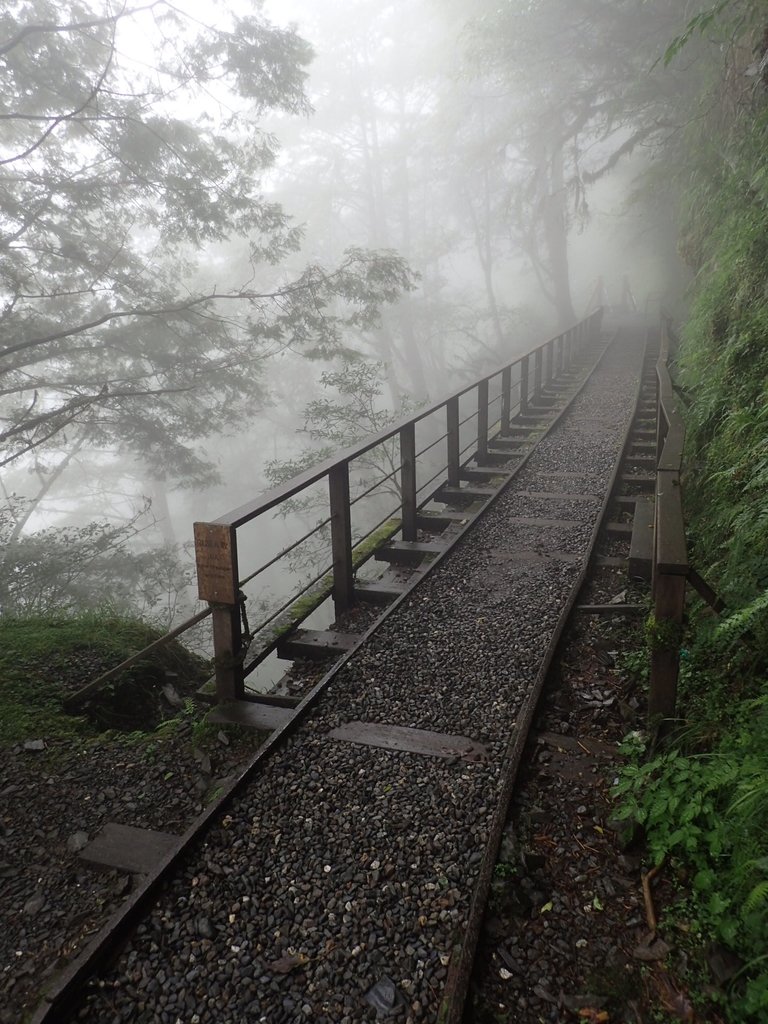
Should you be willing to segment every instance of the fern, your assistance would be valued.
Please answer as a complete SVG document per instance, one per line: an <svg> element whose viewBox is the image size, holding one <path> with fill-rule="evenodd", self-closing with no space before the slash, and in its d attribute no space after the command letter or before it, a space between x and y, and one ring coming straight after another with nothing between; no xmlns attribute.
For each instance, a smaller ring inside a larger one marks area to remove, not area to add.
<svg viewBox="0 0 768 1024"><path fill-rule="evenodd" d="M751 914L765 904L768 904L768 878L758 883L753 888L744 901L742 907L742 914Z"/></svg>

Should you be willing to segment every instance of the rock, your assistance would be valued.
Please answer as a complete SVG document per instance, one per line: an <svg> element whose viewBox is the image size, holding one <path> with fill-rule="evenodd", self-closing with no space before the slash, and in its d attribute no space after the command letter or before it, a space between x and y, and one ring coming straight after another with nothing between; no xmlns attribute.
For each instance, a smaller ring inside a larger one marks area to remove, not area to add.
<svg viewBox="0 0 768 1024"><path fill-rule="evenodd" d="M718 943L713 943L708 952L707 957L710 968L718 986L724 988L744 966L744 962L741 958L726 947Z"/></svg>
<svg viewBox="0 0 768 1024"><path fill-rule="evenodd" d="M605 1008L608 1002L608 997L588 993L569 995L561 992L560 997L560 1002L568 1009L577 1014L583 1008L592 1008L598 1010Z"/></svg>
<svg viewBox="0 0 768 1024"><path fill-rule="evenodd" d="M46 746L44 740L40 739L26 740L23 745L23 749L26 751L37 752L45 750Z"/></svg>
<svg viewBox="0 0 768 1024"><path fill-rule="evenodd" d="M72 853L78 853L83 850L89 841L89 836L87 832L82 831L78 831L67 838L67 849Z"/></svg>
<svg viewBox="0 0 768 1024"><path fill-rule="evenodd" d="M632 956L636 959L646 962L654 962L664 960L672 948L661 938L656 938L651 940L646 944L641 944L632 951Z"/></svg>
<svg viewBox="0 0 768 1024"><path fill-rule="evenodd" d="M391 1016L398 1012L407 1002L391 978L385 976L364 995L365 1001L376 1010L377 1017L384 1018Z"/></svg>
<svg viewBox="0 0 768 1024"><path fill-rule="evenodd" d="M633 874L639 871L642 865L642 857L623 853L617 859L617 863L620 869L627 874Z"/></svg>
<svg viewBox="0 0 768 1024"><path fill-rule="evenodd" d="M36 893L25 902L23 909L23 913L32 916L36 915L42 910L46 903L46 899L43 893Z"/></svg>
<svg viewBox="0 0 768 1024"><path fill-rule="evenodd" d="M166 682L161 688L161 691L166 700L172 707L183 708L185 703L178 693L175 688L170 682Z"/></svg>

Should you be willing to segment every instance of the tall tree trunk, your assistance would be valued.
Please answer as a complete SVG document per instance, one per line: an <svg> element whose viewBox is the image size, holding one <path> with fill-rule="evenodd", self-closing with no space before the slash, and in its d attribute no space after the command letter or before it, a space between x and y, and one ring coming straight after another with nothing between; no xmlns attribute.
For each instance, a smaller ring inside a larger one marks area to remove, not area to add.
<svg viewBox="0 0 768 1024"><path fill-rule="evenodd" d="M550 275L559 328L564 329L572 325L575 319L571 293L568 254L568 221L567 198L564 180L564 165L562 148L559 144L555 144L550 160L549 171L549 189L544 201L543 212L543 226L549 260Z"/></svg>

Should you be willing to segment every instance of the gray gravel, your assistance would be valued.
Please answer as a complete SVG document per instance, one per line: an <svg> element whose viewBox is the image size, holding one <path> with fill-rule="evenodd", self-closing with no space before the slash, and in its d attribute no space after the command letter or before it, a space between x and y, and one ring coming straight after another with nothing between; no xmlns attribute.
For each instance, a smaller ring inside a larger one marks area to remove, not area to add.
<svg viewBox="0 0 768 1024"><path fill-rule="evenodd" d="M113 969L98 981L77 1019L90 1021L235 1024L248 1021L344 1024L377 1018L364 995L383 978L391 979L399 996L392 1020L435 1021L454 946L460 944L503 773L504 752L561 610L580 571L577 563L549 560L524 562L502 555L537 548L583 554L601 501L531 499L519 491L599 492L606 485L631 408L642 354L638 346L625 345L610 353L562 423L546 438L521 474L456 549L382 626L333 681L304 726L269 762L172 883ZM330 728L357 719L464 735L489 745L490 760L476 764L387 751L326 739ZM584 525L536 529L514 522L518 515L568 518ZM589 467L590 477L561 478L547 474Z"/></svg>

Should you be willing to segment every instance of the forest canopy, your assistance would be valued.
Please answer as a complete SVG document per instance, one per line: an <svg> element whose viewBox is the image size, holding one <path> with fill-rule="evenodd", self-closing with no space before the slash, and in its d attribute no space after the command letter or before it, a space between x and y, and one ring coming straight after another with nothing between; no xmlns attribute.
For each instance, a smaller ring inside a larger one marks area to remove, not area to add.
<svg viewBox="0 0 768 1024"><path fill-rule="evenodd" d="M1 468L22 457L41 457L66 435L66 445L95 442L138 454L154 476L172 475L190 485L212 473L191 444L215 425L222 430L257 408L263 358L289 345L307 355L327 355L341 347L344 328L373 323L379 307L409 285L404 261L351 248L335 267L312 266L288 275L280 265L300 248L301 230L264 187L275 158L276 140L259 125L266 113L307 114L309 107L303 88L312 51L294 30L273 27L259 11L240 17L217 8L214 24L204 24L163 0L114 10L108 3L60 5L37 0L6 5L0 19L0 86L3 96L0 165L0 247L2 443ZM246 241L247 260L235 266L202 259L212 247L235 236Z"/></svg>

